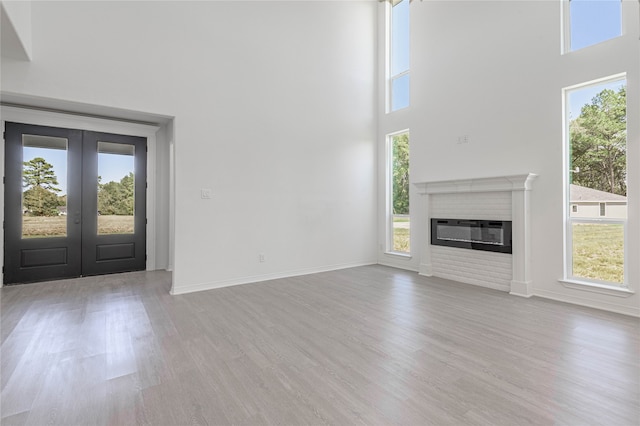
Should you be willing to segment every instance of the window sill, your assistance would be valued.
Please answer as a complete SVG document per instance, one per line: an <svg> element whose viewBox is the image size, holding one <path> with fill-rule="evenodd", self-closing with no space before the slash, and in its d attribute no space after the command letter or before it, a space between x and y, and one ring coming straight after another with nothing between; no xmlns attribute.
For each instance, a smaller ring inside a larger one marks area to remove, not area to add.
<svg viewBox="0 0 640 426"><path fill-rule="evenodd" d="M412 257L412 255L408 253L396 252L392 252L386 251L385 250L384 255L388 255L401 258L411 259Z"/></svg>
<svg viewBox="0 0 640 426"><path fill-rule="evenodd" d="M635 292L627 288L589 282L576 280L565 279L559 281L562 285L568 288L580 290L621 297L628 297L636 293Z"/></svg>

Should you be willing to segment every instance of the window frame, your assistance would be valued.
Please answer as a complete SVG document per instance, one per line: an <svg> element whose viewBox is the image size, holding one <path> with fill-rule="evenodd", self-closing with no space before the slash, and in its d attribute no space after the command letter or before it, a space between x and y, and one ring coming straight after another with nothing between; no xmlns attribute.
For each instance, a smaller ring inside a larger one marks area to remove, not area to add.
<svg viewBox="0 0 640 426"><path fill-rule="evenodd" d="M404 109L408 108L410 105L410 95L409 97L407 105L399 108L393 109L394 91L393 89L395 81L400 79L405 76L409 77L409 93L410 91L410 72L411 71L407 70L392 76L388 80L388 112L395 112Z"/></svg>
<svg viewBox="0 0 640 426"><path fill-rule="evenodd" d="M624 0L619 0L621 4L620 11L620 34L617 36L603 40L587 46L584 46L578 49L572 49L571 44L571 7L570 2L573 0L560 0L561 8L561 24L562 32L561 43L561 53L566 54L587 48L598 45L604 42L618 38L625 34L624 19Z"/></svg>
<svg viewBox="0 0 640 426"><path fill-rule="evenodd" d="M410 37L409 37L407 49L409 53L409 64L406 70L404 70L395 74L392 73L393 51L393 8L404 1L410 3L410 0L401 0L394 5L393 2L386 2L386 23L386 56L385 61L386 79L386 94L385 92L386 101L385 111L387 114L409 108L411 103L410 92ZM407 105L401 108L393 109L393 83L397 80L405 76L409 77L409 97ZM410 20L410 8L409 10L409 22Z"/></svg>
<svg viewBox="0 0 640 426"><path fill-rule="evenodd" d="M561 282L569 287L577 288L590 287L596 291L610 294L623 293L632 293L628 276L628 218L606 218L602 217L592 218L572 217L570 190L571 179L570 174L574 172L571 162L571 150L569 105L569 95L573 92L586 88L621 81L627 82L627 73L620 73L584 83L577 84L562 89L563 139L563 170L564 192L563 202L564 224L563 240L564 248L564 276ZM578 223L589 224L621 224L623 228L623 283L617 283L577 276L573 275L573 225ZM627 158L627 167L629 162Z"/></svg>
<svg viewBox="0 0 640 426"><path fill-rule="evenodd" d="M394 145L393 138L400 135L407 134L410 142L410 133L409 129L404 129L386 135L385 152L385 176L386 182L385 186L386 190L385 205L385 254L389 254L406 257L411 257L412 249L413 245L411 239L411 226L409 228L409 251L406 252L394 250L394 230L393 221L394 217L393 208L393 159L394 161L393 151ZM409 223L411 224L411 191L409 191Z"/></svg>

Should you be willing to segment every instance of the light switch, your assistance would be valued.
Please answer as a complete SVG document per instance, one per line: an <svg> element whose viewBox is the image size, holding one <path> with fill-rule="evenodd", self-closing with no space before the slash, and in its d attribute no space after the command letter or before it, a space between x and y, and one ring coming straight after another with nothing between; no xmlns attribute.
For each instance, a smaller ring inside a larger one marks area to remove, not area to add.
<svg viewBox="0 0 640 426"><path fill-rule="evenodd" d="M209 188L202 188L201 191L201 198L204 199L211 199L212 195L212 190Z"/></svg>

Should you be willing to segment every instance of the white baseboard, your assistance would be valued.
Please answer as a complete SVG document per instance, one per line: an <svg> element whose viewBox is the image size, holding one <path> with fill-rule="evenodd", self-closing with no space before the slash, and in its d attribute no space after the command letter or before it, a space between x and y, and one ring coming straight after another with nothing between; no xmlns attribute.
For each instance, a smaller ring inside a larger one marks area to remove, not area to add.
<svg viewBox="0 0 640 426"><path fill-rule="evenodd" d="M379 259L376 263L383 266L391 267L399 269L406 270L414 272L418 272L418 270L414 265L404 262L396 262L385 259Z"/></svg>
<svg viewBox="0 0 640 426"><path fill-rule="evenodd" d="M341 264L329 265L318 267L293 270L267 274L243 277L227 280L208 282L175 288L175 284L169 294L177 295L220 288L237 285L255 283L277 279L285 278L344 269L355 267L378 264L374 259L370 261L365 261Z"/></svg>
<svg viewBox="0 0 640 426"><path fill-rule="evenodd" d="M621 306L621 305L600 301L594 301L574 296L569 297L563 294L545 290L534 290L534 296L581 306L603 310L636 317L640 317L640 308L636 307Z"/></svg>
<svg viewBox="0 0 640 426"><path fill-rule="evenodd" d="M531 289L532 285L532 281L522 281L512 280L510 284L511 285L509 293L513 295L521 297L529 298L534 295Z"/></svg>
<svg viewBox="0 0 640 426"><path fill-rule="evenodd" d="M433 271L432 264L430 263L420 263L419 270L419 274L425 276L429 276L427 277L433 276Z"/></svg>

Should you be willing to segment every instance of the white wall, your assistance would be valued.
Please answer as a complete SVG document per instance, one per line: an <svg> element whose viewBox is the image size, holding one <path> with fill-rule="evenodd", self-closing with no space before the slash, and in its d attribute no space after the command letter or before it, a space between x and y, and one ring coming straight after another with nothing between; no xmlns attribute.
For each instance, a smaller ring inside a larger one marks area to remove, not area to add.
<svg viewBox="0 0 640 426"><path fill-rule="evenodd" d="M21 60L30 60L32 55L31 9L31 1L6 1L2 0L0 5L1 25L1 44L2 56L9 56Z"/></svg>
<svg viewBox="0 0 640 426"><path fill-rule="evenodd" d="M598 45L561 56L560 1L431 1L411 3L411 108L386 116L380 108L379 143L383 144L384 134L403 128L411 128L411 181L419 182L507 175L532 172L538 174L531 193L533 286L535 295L639 315L640 268L635 260L640 258L640 119L640 77L638 39L638 2L624 1L626 35ZM563 225L562 88L615 74L627 72L629 203L628 277L635 294L622 297L566 287L558 280L563 278ZM418 204L412 214L412 226L423 215ZM469 144L456 144L459 135L469 135ZM413 240L422 240L424 232L413 232ZM380 254L381 261L387 261L387 256ZM417 264L407 265L417 269Z"/></svg>
<svg viewBox="0 0 640 426"><path fill-rule="evenodd" d="M375 262L375 65L376 3L367 2L37 2L33 4L33 62L27 63L2 58L2 91L171 116L175 117L168 140L173 147L175 187L175 220L174 251L167 260L174 270L174 293L190 291L281 276ZM200 199L200 188L212 188L213 199ZM258 253L264 253L266 262L258 263Z"/></svg>

